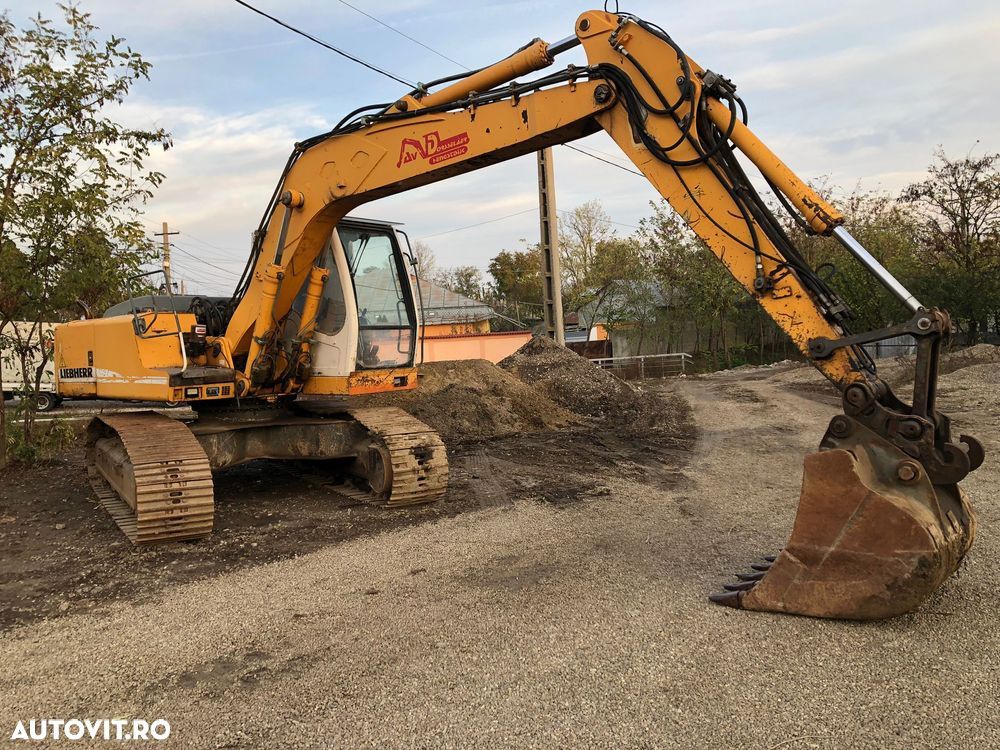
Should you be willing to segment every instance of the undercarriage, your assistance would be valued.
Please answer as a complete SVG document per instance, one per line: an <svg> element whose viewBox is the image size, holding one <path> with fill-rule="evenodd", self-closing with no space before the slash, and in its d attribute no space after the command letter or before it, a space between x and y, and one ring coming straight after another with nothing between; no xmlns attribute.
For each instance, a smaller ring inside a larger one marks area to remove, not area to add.
<svg viewBox="0 0 1000 750"><path fill-rule="evenodd" d="M447 453L439 436L431 428L398 408L335 409L329 414L310 413L308 402L295 410L254 406L204 412L190 425L153 411L96 417L89 426L87 452L89 478L101 502L123 532L135 544L202 538L212 533L214 509L212 471L254 460L332 460L330 466L343 477L342 492L354 498L390 508L432 502L444 495L448 481Z"/></svg>

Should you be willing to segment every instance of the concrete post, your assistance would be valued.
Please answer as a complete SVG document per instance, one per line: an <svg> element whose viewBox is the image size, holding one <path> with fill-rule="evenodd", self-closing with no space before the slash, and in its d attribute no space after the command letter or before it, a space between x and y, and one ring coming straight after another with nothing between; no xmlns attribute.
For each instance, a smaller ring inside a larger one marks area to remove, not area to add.
<svg viewBox="0 0 1000 750"><path fill-rule="evenodd" d="M556 202L552 154L552 148L546 148L538 152L539 213L540 217L540 247L542 258L543 303L546 335L561 345L565 344L562 302Z"/></svg>

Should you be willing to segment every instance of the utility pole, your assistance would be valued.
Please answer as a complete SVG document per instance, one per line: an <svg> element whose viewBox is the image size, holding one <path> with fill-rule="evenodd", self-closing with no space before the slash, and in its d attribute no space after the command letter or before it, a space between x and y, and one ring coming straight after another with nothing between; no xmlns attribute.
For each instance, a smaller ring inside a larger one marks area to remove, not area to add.
<svg viewBox="0 0 1000 750"><path fill-rule="evenodd" d="M172 283L172 276L170 262L170 245L169 236L179 234L179 232L171 232L169 231L167 222L162 222L162 233L154 233L154 236L162 236L163 254L163 269L167 293L171 294L173 290Z"/></svg>
<svg viewBox="0 0 1000 750"><path fill-rule="evenodd" d="M561 345L565 344L561 289L560 263L552 149L548 147L537 152L538 168L540 230L540 246L542 260L543 304L546 335Z"/></svg>

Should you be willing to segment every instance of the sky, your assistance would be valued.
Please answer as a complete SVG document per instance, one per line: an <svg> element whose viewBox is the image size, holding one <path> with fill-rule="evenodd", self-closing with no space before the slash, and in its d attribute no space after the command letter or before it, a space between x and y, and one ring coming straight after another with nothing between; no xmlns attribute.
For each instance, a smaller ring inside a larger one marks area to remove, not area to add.
<svg viewBox="0 0 1000 750"><path fill-rule="evenodd" d="M1000 4L992 0L850 0L819 6L795 0L712 0L696 3L631 1L621 7L665 28L693 60L732 79L750 111L750 127L803 178L825 180L844 193L856 188L894 192L923 177L939 144L952 158L1000 150L1000 98L993 94L993 83L1000 78ZM133 126L167 128L175 146L148 163L167 178L148 207L145 221L152 233L166 220L175 235L174 271L191 292L229 294L248 254L250 237L294 142L323 131L359 105L396 100L406 88L285 30L230 0L79 0L104 34L121 36L153 64L150 81L139 84L115 116ZM504 57L536 36L553 42L571 34L578 14L593 6L561 0L449 3L413 0L250 0L253 5L404 79L426 81L466 68L480 67ZM427 241L441 266L474 265L484 270L495 253L538 240L536 164L532 155L361 206L356 215L402 222L411 238ZM560 146L554 150L557 207L563 212L594 198L602 202L621 234L629 234L659 197L642 178ZM58 16L55 1L3 0L1 4L20 27L36 14ZM631 165L610 138L600 132L576 144L625 165ZM552 69L585 62L580 48L559 57Z"/></svg>

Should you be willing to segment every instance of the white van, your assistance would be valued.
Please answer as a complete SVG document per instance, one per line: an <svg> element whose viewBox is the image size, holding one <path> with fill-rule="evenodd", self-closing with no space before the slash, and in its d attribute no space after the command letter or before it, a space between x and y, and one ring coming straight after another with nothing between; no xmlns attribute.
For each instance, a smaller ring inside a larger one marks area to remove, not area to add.
<svg viewBox="0 0 1000 750"><path fill-rule="evenodd" d="M0 368L2 368L2 385L4 401L33 389L24 383L19 362L9 343L17 333L24 338L30 333L31 323L23 322L15 322L0 330ZM56 389L54 373L54 362L49 358L36 399L37 411L47 412L56 408L61 402ZM43 327L49 337L55 325L46 323ZM12 330L15 325L17 330ZM40 357L35 360L40 361Z"/></svg>

